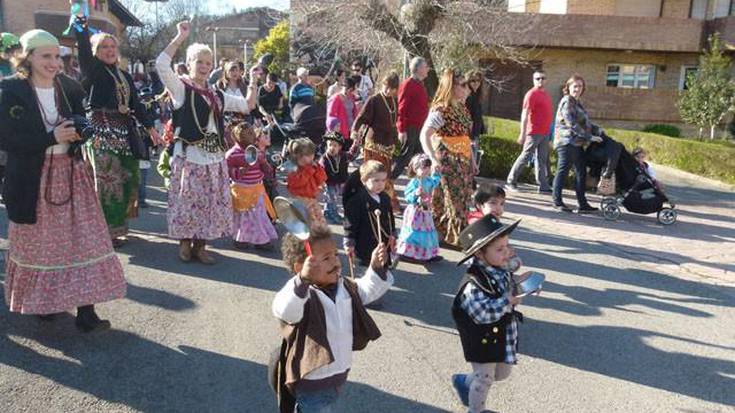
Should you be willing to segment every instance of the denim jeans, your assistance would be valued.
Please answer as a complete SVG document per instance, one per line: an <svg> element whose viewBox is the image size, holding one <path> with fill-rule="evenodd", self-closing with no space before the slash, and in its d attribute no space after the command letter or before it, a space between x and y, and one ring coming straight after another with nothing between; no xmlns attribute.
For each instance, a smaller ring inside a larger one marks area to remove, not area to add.
<svg viewBox="0 0 735 413"><path fill-rule="evenodd" d="M557 161L557 169L553 185L553 198L554 204L559 205L563 203L562 192L564 184L568 176L570 169L574 166L575 174L575 190L578 204L580 207L588 204L585 193L586 185L586 162L584 150L581 146L576 146L572 144L567 144L556 148L558 160Z"/></svg>
<svg viewBox="0 0 735 413"><path fill-rule="evenodd" d="M138 193L139 203L146 203L147 190L146 185L147 187L147 182L148 168L144 169L140 169L140 177L139 188Z"/></svg>
<svg viewBox="0 0 735 413"><path fill-rule="evenodd" d="M338 396L338 392L336 388L327 389L318 391L301 393L296 395L297 413L332 413L336 412L336 408L335 408Z"/></svg>
<svg viewBox="0 0 735 413"><path fill-rule="evenodd" d="M326 191L327 198L325 210L325 216L334 218L338 216L338 203L339 197L342 191L342 185L336 185L328 184Z"/></svg>

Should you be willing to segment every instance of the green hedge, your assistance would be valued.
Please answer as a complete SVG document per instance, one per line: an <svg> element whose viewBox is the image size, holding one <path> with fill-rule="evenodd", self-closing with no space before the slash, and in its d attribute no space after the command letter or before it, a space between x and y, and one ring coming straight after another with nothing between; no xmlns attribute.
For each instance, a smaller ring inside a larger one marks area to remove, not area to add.
<svg viewBox="0 0 735 413"><path fill-rule="evenodd" d="M681 136L681 132L680 128L672 125L662 124L652 124L644 127L641 131L645 132L663 135L671 137L675 137L677 138Z"/></svg>
<svg viewBox="0 0 735 413"><path fill-rule="evenodd" d="M637 146L645 147L652 162L676 168L684 171L711 178L730 184L735 184L735 146L683 139L678 139L656 134L618 129L606 129L607 134L623 144L630 151ZM519 122L495 118L485 118L491 135L481 136L481 146L485 152L480 171L482 176L504 180L520 152L521 148L516 142L519 132ZM520 179L525 182L535 182L532 170L527 169ZM552 150L552 169L555 169L556 159L555 154Z"/></svg>

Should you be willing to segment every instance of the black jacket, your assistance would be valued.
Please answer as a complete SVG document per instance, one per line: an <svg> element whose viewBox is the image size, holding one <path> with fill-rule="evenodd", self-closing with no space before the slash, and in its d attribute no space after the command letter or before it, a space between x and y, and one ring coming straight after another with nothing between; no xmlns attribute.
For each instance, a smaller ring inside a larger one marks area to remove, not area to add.
<svg viewBox="0 0 735 413"><path fill-rule="evenodd" d="M47 132L30 83L26 80L14 76L0 81L0 149L7 151L8 155L3 194L9 218L13 222L21 224L34 224L36 220L36 209L40 188L41 174L47 148L57 143L52 132ZM65 96L61 98L61 115L67 118L72 114L84 116L83 100L85 96L84 91L79 83L64 75L57 76Z"/></svg>
<svg viewBox="0 0 735 413"><path fill-rule="evenodd" d="M378 240L376 235L377 227L374 211L379 208L381 212L381 229L383 242L387 243L390 236L396 236L395 220L392 210L390 197L384 192L380 192L380 199L379 203L369 195L367 189L363 186L357 193L348 200L345 209L345 220L344 225L346 245L351 245L355 247L355 253L361 264L367 266L370 261L373 250L378 246Z"/></svg>

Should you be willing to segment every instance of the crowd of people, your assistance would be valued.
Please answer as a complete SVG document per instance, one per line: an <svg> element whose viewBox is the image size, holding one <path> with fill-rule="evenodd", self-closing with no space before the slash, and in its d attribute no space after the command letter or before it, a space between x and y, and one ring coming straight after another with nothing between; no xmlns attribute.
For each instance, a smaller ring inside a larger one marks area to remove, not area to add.
<svg viewBox="0 0 735 413"><path fill-rule="evenodd" d="M451 308L471 372L451 378L461 402L473 413L483 412L491 383L508 377L516 359L520 299L513 295L512 280L522 264L508 244L508 237L518 224L501 223L507 191L516 191L521 170L534 159L539 192L552 194L554 207L568 211L560 192L570 169L574 168L579 213L594 211L585 198L584 145L603 139L604 132L591 121L579 99L584 91L584 80L575 74L567 82L555 117L543 70L534 72L534 86L524 100L519 140L523 148L504 185L477 184L479 138L486 131L482 115L482 74L474 72L464 75L452 67L442 72L432 101L423 83L431 67L419 56L410 61L410 75L403 80L391 72L375 84L360 61L353 62L350 74L339 68L329 90L322 120L325 132L316 138L290 136L286 142L285 190L306 214L310 231L307 242L288 233L281 242L282 258L293 277L275 296L272 313L283 322L283 341L272 379L283 412L327 412L333 405L351 367L351 353L381 336L378 328L363 306L381 297L391 287L397 260L429 265L442 259L441 246L461 251L467 274ZM119 66L118 38L104 33L91 34L85 18L74 23L79 67L65 61L58 39L44 30L32 30L18 37L3 33L0 90L0 149L6 152L3 195L10 223L5 296L9 310L52 320L56 314L77 308L76 326L85 333L110 327L110 322L99 317L94 305L126 296L126 281L114 249L125 244L129 221L141 205L140 167L151 160L151 146L160 148L158 167L166 185L168 236L179 242L178 258L185 262L216 263L206 246L209 241L230 236L236 249L273 250L278 236L273 201L280 192L277 171L279 163L270 151L272 130L297 108L315 106L316 95L306 68L299 68L290 91L279 77L258 64L248 69L239 61L222 62L215 69L210 47L195 42L185 49L185 64L172 64L177 52L190 36L189 22L178 23L177 34L156 59L150 82L159 103L155 111L139 97L140 82ZM367 270L361 278L345 278L328 224L344 226L344 252ZM559 161L552 186L549 163L551 130ZM408 177L401 204L395 182L405 173Z"/></svg>

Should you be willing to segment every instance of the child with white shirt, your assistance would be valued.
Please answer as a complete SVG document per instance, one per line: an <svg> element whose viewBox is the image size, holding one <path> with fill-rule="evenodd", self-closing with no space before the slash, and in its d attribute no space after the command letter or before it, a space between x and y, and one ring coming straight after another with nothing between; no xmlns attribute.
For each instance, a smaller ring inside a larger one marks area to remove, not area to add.
<svg viewBox="0 0 735 413"><path fill-rule="evenodd" d="M371 263L364 276L358 279L342 278L340 260L337 254L337 245L327 227L316 227L311 229L309 242L311 254L307 256L304 243L289 233L284 237L282 245L283 260L294 275L276 295L272 307L274 315L282 322L282 332L283 340L279 357L271 376L272 383L278 395L280 412L293 413L296 406L300 413L321 412L335 406L340 387L346 383L348 373L351 367L352 351L364 349L369 341L376 340L381 333L363 306L380 298L393 285L393 276L385 267L388 252L386 245L380 245L373 251Z"/></svg>

